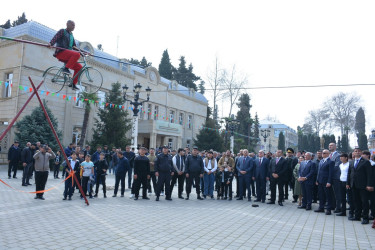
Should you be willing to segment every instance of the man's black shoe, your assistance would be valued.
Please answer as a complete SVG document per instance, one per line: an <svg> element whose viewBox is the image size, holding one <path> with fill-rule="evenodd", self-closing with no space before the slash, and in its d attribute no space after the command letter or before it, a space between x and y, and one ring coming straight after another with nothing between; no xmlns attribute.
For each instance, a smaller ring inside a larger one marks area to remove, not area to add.
<svg viewBox="0 0 375 250"><path fill-rule="evenodd" d="M341 210L336 209L335 211L334 209L334 213L341 213Z"/></svg>
<svg viewBox="0 0 375 250"><path fill-rule="evenodd" d="M320 213L324 213L325 212L324 209L316 209L318 210L314 210L314 212Z"/></svg>
<svg viewBox="0 0 375 250"><path fill-rule="evenodd" d="M233 200L232 199L232 197L229 197L229 201Z"/></svg>
<svg viewBox="0 0 375 250"><path fill-rule="evenodd" d="M95 198L98 197L98 194L95 194L94 196Z"/></svg>
<svg viewBox="0 0 375 250"><path fill-rule="evenodd" d="M283 203L282 202L278 202L279 207L280 206L283 206Z"/></svg>
<svg viewBox="0 0 375 250"><path fill-rule="evenodd" d="M369 220L374 220L374 216L369 216Z"/></svg>
<svg viewBox="0 0 375 250"><path fill-rule="evenodd" d="M138 200L138 197L135 197L134 200Z"/></svg>
<svg viewBox="0 0 375 250"><path fill-rule="evenodd" d="M67 200L67 197L64 197L63 200Z"/></svg>
<svg viewBox="0 0 375 250"><path fill-rule="evenodd" d="M39 199L44 200L46 199L42 196L40 196Z"/></svg>
<svg viewBox="0 0 375 250"><path fill-rule="evenodd" d="M203 195L203 198L206 199L206 195Z"/></svg>
<svg viewBox="0 0 375 250"><path fill-rule="evenodd" d="M159 201L159 197L157 196L155 200L155 201Z"/></svg>
<svg viewBox="0 0 375 250"><path fill-rule="evenodd" d="M147 197L142 197L142 199L146 200L150 200L150 198L146 196Z"/></svg>
<svg viewBox="0 0 375 250"><path fill-rule="evenodd" d="M327 210L325 214L327 215L331 215L331 211L329 210Z"/></svg>
<svg viewBox="0 0 375 250"><path fill-rule="evenodd" d="M265 203L265 200L263 200L260 202Z"/></svg>
<svg viewBox="0 0 375 250"><path fill-rule="evenodd" d="M275 204L275 202L274 201L271 201L267 202L267 204Z"/></svg>
<svg viewBox="0 0 375 250"><path fill-rule="evenodd" d="M29 186L26 184L22 184L22 186Z"/></svg>
<svg viewBox="0 0 375 250"><path fill-rule="evenodd" d="M203 200L203 198L202 197L198 195L197 199L199 200Z"/></svg>
<svg viewBox="0 0 375 250"><path fill-rule="evenodd" d="M12 177L15 179L17 179L17 177L15 176Z"/></svg>
<svg viewBox="0 0 375 250"><path fill-rule="evenodd" d="M306 211L312 210L312 208L310 207L306 207Z"/></svg>
<svg viewBox="0 0 375 250"><path fill-rule="evenodd" d="M71 196L70 198L69 196L68 200L72 200Z"/></svg>
<svg viewBox="0 0 375 250"><path fill-rule="evenodd" d="M361 223L362 224L369 224L369 219L363 219Z"/></svg>
<svg viewBox="0 0 375 250"><path fill-rule="evenodd" d="M180 199L184 199L184 197L180 195L180 196L177 197Z"/></svg>
<svg viewBox="0 0 375 250"><path fill-rule="evenodd" d="M172 201L172 198L168 197L169 198L165 198L167 199L165 200Z"/></svg>
<svg viewBox="0 0 375 250"><path fill-rule="evenodd" d="M255 200L253 201L255 202L261 202L261 200L257 199Z"/></svg>
<svg viewBox="0 0 375 250"><path fill-rule="evenodd" d="M185 199L185 200L189 200L189 196L188 195Z"/></svg>
<svg viewBox="0 0 375 250"><path fill-rule="evenodd" d="M117 195L118 194L115 194L111 197L116 197Z"/></svg>
<svg viewBox="0 0 375 250"><path fill-rule="evenodd" d="M243 198L238 198L235 200L243 200Z"/></svg>
<svg viewBox="0 0 375 250"><path fill-rule="evenodd" d="M301 209L306 209L306 206L299 206L296 208Z"/></svg>
<svg viewBox="0 0 375 250"><path fill-rule="evenodd" d="M9 179L11 179L10 175L8 178Z"/></svg>
<svg viewBox="0 0 375 250"><path fill-rule="evenodd" d="M297 203L297 201L295 200L293 200L292 203Z"/></svg>
<svg viewBox="0 0 375 250"><path fill-rule="evenodd" d="M250 198L249 196L248 201L251 202L251 197Z"/></svg>
<svg viewBox="0 0 375 250"><path fill-rule="evenodd" d="M64 74L66 74L70 75L71 73L68 68L65 67L62 72Z"/></svg>
<svg viewBox="0 0 375 250"><path fill-rule="evenodd" d="M337 213L336 216L346 216L346 213L344 213L340 212L342 213Z"/></svg>
<svg viewBox="0 0 375 250"><path fill-rule="evenodd" d="M349 218L351 217L347 218L352 221L360 221L360 218L353 217Z"/></svg>
<svg viewBox="0 0 375 250"><path fill-rule="evenodd" d="M106 194L104 194L104 198L107 198Z"/></svg>
<svg viewBox="0 0 375 250"><path fill-rule="evenodd" d="M33 185L30 183L26 183L26 185Z"/></svg>
<svg viewBox="0 0 375 250"><path fill-rule="evenodd" d="M124 197L124 194L121 194L121 197Z"/></svg>

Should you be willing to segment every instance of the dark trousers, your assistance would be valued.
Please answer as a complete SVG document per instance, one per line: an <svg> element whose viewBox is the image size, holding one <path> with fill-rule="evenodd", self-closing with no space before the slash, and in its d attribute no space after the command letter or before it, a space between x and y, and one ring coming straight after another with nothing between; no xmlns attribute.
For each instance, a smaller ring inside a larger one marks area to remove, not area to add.
<svg viewBox="0 0 375 250"><path fill-rule="evenodd" d="M73 192L72 178L68 178L65 182L64 197L65 199L67 196L71 197Z"/></svg>
<svg viewBox="0 0 375 250"><path fill-rule="evenodd" d="M48 178L48 175L49 171L37 171L36 170L35 175L36 191L40 191L45 190L45 186ZM44 193L37 193L36 196L41 197L42 197Z"/></svg>
<svg viewBox="0 0 375 250"><path fill-rule="evenodd" d="M126 173L116 173L115 178L115 187L114 192L115 196L117 194L120 182L121 182L121 195L124 195L125 189L125 179Z"/></svg>
<svg viewBox="0 0 375 250"><path fill-rule="evenodd" d="M155 172L151 172L150 175L150 179L148 179L148 190L149 192L153 191L151 189L151 180L152 182L154 193L156 193L157 186L156 183L157 185L156 179Z"/></svg>
<svg viewBox="0 0 375 250"><path fill-rule="evenodd" d="M251 194L249 194L249 196L252 195L252 196L256 196L255 182L250 178L250 182Z"/></svg>
<svg viewBox="0 0 375 250"><path fill-rule="evenodd" d="M341 183L339 179L333 179L332 187L334 192L334 196L335 200L333 201L335 209L341 211L341 207L342 201L341 196L342 198L341 191Z"/></svg>
<svg viewBox="0 0 375 250"><path fill-rule="evenodd" d="M238 175L235 175L236 183L236 196L239 197L239 180Z"/></svg>
<svg viewBox="0 0 375 250"><path fill-rule="evenodd" d="M77 171L77 173L75 173L77 180L80 185L82 185L82 181L80 176L80 172L79 174L80 171ZM76 181L74 181L74 188L73 193L75 189L79 189L78 187L78 183L77 185ZM67 175L66 171L65 174ZM64 172L63 173L64 175Z"/></svg>
<svg viewBox="0 0 375 250"><path fill-rule="evenodd" d="M302 201L302 206L311 208L312 202L312 198L313 188L314 184L305 181L301 183L302 193L303 196Z"/></svg>
<svg viewBox="0 0 375 250"><path fill-rule="evenodd" d="M104 174L100 175L97 175L96 178L96 183L95 194L97 195L99 191L99 185L101 184L103 188L103 193L106 194L106 175Z"/></svg>
<svg viewBox="0 0 375 250"><path fill-rule="evenodd" d="M240 190L239 194L240 198L241 198L245 196L243 189L244 191L244 187L247 190L248 198L251 198L250 181L250 179L251 177L247 175L243 175L239 176L239 184Z"/></svg>
<svg viewBox="0 0 375 250"><path fill-rule="evenodd" d="M127 170L128 176L128 188L131 189L132 187L131 183L132 181L132 176L133 168L131 167Z"/></svg>
<svg viewBox="0 0 375 250"><path fill-rule="evenodd" d="M30 164L26 164L28 165L24 167L23 172L22 181L22 185L30 184L29 183L29 176L30 168L32 168L33 164L34 163L28 163Z"/></svg>
<svg viewBox="0 0 375 250"><path fill-rule="evenodd" d="M340 204L341 212L341 213L346 214L346 197L347 195L346 182L344 182L340 181L340 196L341 194L340 200L341 206Z"/></svg>
<svg viewBox="0 0 375 250"><path fill-rule="evenodd" d="M326 202L328 202L327 209L328 210L332 210L332 200L331 191L332 187L326 187L326 184L321 184L320 182L318 186L319 204L319 209L324 210L324 205L325 207Z"/></svg>
<svg viewBox="0 0 375 250"><path fill-rule="evenodd" d="M318 185L315 185L314 183L313 188L313 202L317 202L318 198Z"/></svg>
<svg viewBox="0 0 375 250"><path fill-rule="evenodd" d="M55 163L54 168L54 176L55 178L58 177L60 169L60 164L56 165Z"/></svg>
<svg viewBox="0 0 375 250"><path fill-rule="evenodd" d="M171 185L170 190L171 188L171 194L172 194L174 186L176 183L177 181L178 183L178 196L181 196L183 191L185 176L185 174L179 175L175 172L173 176L172 177Z"/></svg>
<svg viewBox="0 0 375 250"><path fill-rule="evenodd" d="M266 197L266 178L257 178L256 181L256 188L257 200L265 201Z"/></svg>
<svg viewBox="0 0 375 250"><path fill-rule="evenodd" d="M288 190L289 192L289 182L288 180L285 184L284 182L284 199L287 200L289 195Z"/></svg>
<svg viewBox="0 0 375 250"><path fill-rule="evenodd" d="M134 187L134 191L135 197L137 197L138 199L140 189L142 184L142 194L143 198L147 197L147 186L148 184L147 175L137 175L137 179L135 179L133 183Z"/></svg>
<svg viewBox="0 0 375 250"><path fill-rule="evenodd" d="M370 208L371 212L371 216L373 216L374 218L375 214L375 192L373 191L374 192L369 192Z"/></svg>
<svg viewBox="0 0 375 250"><path fill-rule="evenodd" d="M169 172L159 172L159 174L157 182L157 189L156 196L159 197L160 195L160 193L163 187L165 187L165 192L166 198L170 198L171 196L170 189L171 177L171 173Z"/></svg>
<svg viewBox="0 0 375 250"><path fill-rule="evenodd" d="M271 198L271 202L275 202L276 198L276 186L278 187L279 195L278 201L281 202L284 198L284 191L285 181L281 180L278 178L276 179L271 176L270 181Z"/></svg>
<svg viewBox="0 0 375 250"><path fill-rule="evenodd" d="M218 197L222 197L224 196L225 188L225 184L227 183L223 182L219 182L218 187L217 195Z"/></svg>
<svg viewBox="0 0 375 250"><path fill-rule="evenodd" d="M232 198L232 182L228 183L230 184L225 183L224 188L224 195L225 197L230 196L228 197Z"/></svg>
<svg viewBox="0 0 375 250"><path fill-rule="evenodd" d="M195 186L197 195L199 196L200 194L200 173L190 173L188 179L187 177L186 186L186 192L188 196L191 192L192 187L193 183L194 180L195 182Z"/></svg>
<svg viewBox="0 0 375 250"><path fill-rule="evenodd" d="M10 163L9 161L8 170L8 177L11 177L11 173L13 170L13 177L16 177L17 172L18 162L15 162L11 161Z"/></svg>
<svg viewBox="0 0 375 250"><path fill-rule="evenodd" d="M82 188L85 195L87 195L87 192L89 192L89 195L91 198L92 194L92 189L91 185L88 191L88 183L90 179L90 177L88 176L83 176L82 179Z"/></svg>
<svg viewBox="0 0 375 250"><path fill-rule="evenodd" d="M358 219L362 216L363 216L363 219L368 219L369 211L369 193L367 190L363 189L358 189L355 187L353 187L352 190L354 203L355 211L355 218L359 218Z"/></svg>

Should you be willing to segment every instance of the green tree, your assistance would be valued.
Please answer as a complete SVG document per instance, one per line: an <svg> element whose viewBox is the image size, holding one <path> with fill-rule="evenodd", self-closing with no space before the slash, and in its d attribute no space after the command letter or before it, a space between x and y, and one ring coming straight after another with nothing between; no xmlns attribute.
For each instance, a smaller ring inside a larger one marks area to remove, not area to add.
<svg viewBox="0 0 375 250"><path fill-rule="evenodd" d="M251 119L250 110L252 106L250 103L250 96L246 93L245 93L240 96L239 101L237 104L239 110L237 113L237 117L235 118L239 121L239 125L237 127L237 132L244 135L248 136L252 136L251 129L252 123L253 125L253 120ZM250 138L246 138L244 142L250 146Z"/></svg>
<svg viewBox="0 0 375 250"><path fill-rule="evenodd" d="M302 148L301 146L300 150L307 150L309 146L308 137L308 136L304 134L302 137Z"/></svg>
<svg viewBox="0 0 375 250"><path fill-rule="evenodd" d="M0 25L0 28L7 29L8 29L12 26L11 25L9 18L3 25Z"/></svg>
<svg viewBox="0 0 375 250"><path fill-rule="evenodd" d="M24 23L27 23L28 21L28 19L27 19L25 14L24 11L20 17L19 15L16 21L13 21L12 26L14 27L20 25Z"/></svg>
<svg viewBox="0 0 375 250"><path fill-rule="evenodd" d="M298 148L299 150L303 150L303 132L301 127L299 125L297 128L297 134L298 138L297 136L298 142Z"/></svg>
<svg viewBox="0 0 375 250"><path fill-rule="evenodd" d="M365 133L360 133L358 137L358 145L361 150L368 150L368 142L367 137Z"/></svg>
<svg viewBox="0 0 375 250"><path fill-rule="evenodd" d="M256 137L256 144L257 144L260 138L259 127L260 127L259 118L256 112L254 122L254 131L253 135L255 139Z"/></svg>
<svg viewBox="0 0 375 250"><path fill-rule="evenodd" d="M184 56L181 56L179 60L180 60L180 62L179 66L173 75L173 79L177 81L179 84L188 88L192 88L196 91L197 91L197 87L195 83L196 81L200 80L200 77L195 75L193 72L193 66L191 63L187 69L186 65L186 61Z"/></svg>
<svg viewBox="0 0 375 250"><path fill-rule="evenodd" d="M42 108L41 107L37 107L33 109L30 115L26 115L19 121L15 125L17 129L15 133L16 138L20 143L22 145L26 145L27 142L35 143L35 142L39 141L43 144L47 144L55 151L59 148L58 144L49 125ZM60 140L62 133L58 128L58 124L57 120L54 115L48 107L46 101L44 101L44 105L50 118L54 128Z"/></svg>
<svg viewBox="0 0 375 250"><path fill-rule="evenodd" d="M152 63L147 61L147 60L144 56L141 61L137 60L138 59L131 58L129 61L131 64L140 66L144 68L145 68L152 65Z"/></svg>
<svg viewBox="0 0 375 250"><path fill-rule="evenodd" d="M355 130L357 137L358 140L357 141L359 146L359 140L361 135L366 133L366 122L365 115L364 111L362 107L360 107L356 113L355 120Z"/></svg>
<svg viewBox="0 0 375 250"><path fill-rule="evenodd" d="M83 121L81 136L80 140L78 143L78 145L82 148L85 143L87 131L88 123L91 110L91 104L97 105L96 101L99 99L96 93L91 93L81 92L79 96L80 99L89 100L85 102L85 110L84 114Z"/></svg>
<svg viewBox="0 0 375 250"><path fill-rule="evenodd" d="M201 80L198 86L199 90L199 92L203 95L205 92L205 85L204 87L205 83L203 80Z"/></svg>
<svg viewBox="0 0 375 250"><path fill-rule="evenodd" d="M278 140L278 149L283 150L281 151L285 152L285 137L283 133L284 132L280 132Z"/></svg>
<svg viewBox="0 0 375 250"><path fill-rule="evenodd" d="M98 115L99 119L95 119L95 122L93 138L90 144L94 148L98 145L107 145L110 147L114 146L123 148L131 142L126 136L127 131L131 130L131 126L130 119L126 117L128 116L128 112L121 108L117 107L112 107L108 105L98 110ZM121 95L121 84L119 83L112 84L112 89L106 97L106 103L122 103L123 101Z"/></svg>
<svg viewBox="0 0 375 250"><path fill-rule="evenodd" d="M167 79L172 79L173 75L174 68L170 61L170 57L169 56L167 48L163 53L162 56L161 61L159 65L159 72L160 76L161 76Z"/></svg>
<svg viewBox="0 0 375 250"><path fill-rule="evenodd" d="M341 151L344 152L349 153L349 147L348 138L346 134L343 134L341 138Z"/></svg>

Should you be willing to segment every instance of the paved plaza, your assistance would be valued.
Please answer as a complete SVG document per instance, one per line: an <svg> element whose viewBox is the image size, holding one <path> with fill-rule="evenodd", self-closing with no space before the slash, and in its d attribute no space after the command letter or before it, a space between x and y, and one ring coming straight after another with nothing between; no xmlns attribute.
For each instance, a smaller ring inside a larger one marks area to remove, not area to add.
<svg viewBox="0 0 375 250"><path fill-rule="evenodd" d="M247 201L208 200L198 201L194 193L188 201L178 199L174 189L173 201L166 201L163 196L157 203L153 194L150 201L129 199L129 189L125 193L125 197L112 198L113 190L107 192L108 198L104 199L100 191L99 198L89 199L90 205L86 206L83 200L79 199L76 191L72 201L62 201L63 184L45 194L46 200L35 200L33 194L18 192L0 183L0 249L308 249L375 249L375 230L369 225L362 225L358 222L348 221L346 217L329 216L299 209L290 200L285 202L284 206L261 204L258 208L251 207L251 203ZM0 178L12 186L20 190L35 191L35 184L26 188L21 186L21 173L18 174L18 179L7 180L6 166L0 166ZM47 188L57 185L62 180L54 180L50 173ZM107 180L109 186L114 186L114 175L108 175ZM318 206L314 204L313 209Z"/></svg>

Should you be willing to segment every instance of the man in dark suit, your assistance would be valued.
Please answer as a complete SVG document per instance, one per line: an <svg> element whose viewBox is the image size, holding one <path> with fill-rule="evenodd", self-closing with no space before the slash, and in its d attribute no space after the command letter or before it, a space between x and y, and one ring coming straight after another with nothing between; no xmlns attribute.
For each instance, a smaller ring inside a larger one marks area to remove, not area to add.
<svg viewBox="0 0 375 250"><path fill-rule="evenodd" d="M288 179L287 172L288 174L288 170L287 161L281 156L283 155L283 151L281 150L277 150L275 158L271 160L271 161L269 165L270 183L271 195L271 200L266 204L275 204L276 194L276 186L278 186L279 196L278 205L283 206L282 202L284 197L284 186Z"/></svg>
<svg viewBox="0 0 375 250"><path fill-rule="evenodd" d="M350 188L352 191L355 208L355 216L348 219L353 220L360 221L361 216L363 216L362 224L369 224L369 193L374 191L374 183L372 170L371 163L367 160L362 157L362 152L358 147L354 151L354 155L355 159L351 163L349 167L347 183L347 188Z"/></svg>
<svg viewBox="0 0 375 250"><path fill-rule="evenodd" d="M330 143L329 146L330 156L329 154L330 160L335 162L334 167L334 169L332 177L332 182L331 195L333 199L333 205L332 209L335 209L334 213L338 213L341 212L341 193L340 176L341 172L340 167L341 162L340 159L340 155L336 150L336 144L334 143Z"/></svg>
<svg viewBox="0 0 375 250"><path fill-rule="evenodd" d="M247 149L244 149L243 152L244 155L238 159L237 163L236 168L238 172L239 182L239 198L236 199L239 200L243 200L244 192L244 186L247 190L248 198L248 201L252 201L251 200L250 181L253 175L254 166L254 162L252 158L247 154L249 154Z"/></svg>
<svg viewBox="0 0 375 250"><path fill-rule="evenodd" d="M324 207L326 203L327 200L328 202L326 214L327 215L331 215L332 205L332 197L330 191L331 193L332 180L332 176L334 168L334 161L329 160L329 154L330 154L328 150L323 150L323 158L320 162L319 164L317 176L316 185L318 185L319 207L320 208L314 211L317 212L325 212Z"/></svg>
<svg viewBox="0 0 375 250"><path fill-rule="evenodd" d="M11 179L11 173L13 170L13 178L16 178L17 170L19 164L21 160L21 150L19 147L19 142L17 141L15 141L13 145L9 148L8 153L8 165L9 163L8 170L8 178Z"/></svg>
<svg viewBox="0 0 375 250"><path fill-rule="evenodd" d="M314 178L315 181L317 177L317 172L319 165L320 161L323 159L322 156L322 150L318 150L316 153L316 157L313 161L315 162L316 168L315 174L313 178ZM313 195L312 193L313 199L313 203L317 203L318 197L318 187L317 185L313 185Z"/></svg>
<svg viewBox="0 0 375 250"><path fill-rule="evenodd" d="M256 190L257 198L254 202L260 202L265 203L266 195L266 183L269 179L269 174L268 169L269 161L265 156L264 150L260 150L258 154L258 158L255 161L255 173L253 179L256 183Z"/></svg>
<svg viewBox="0 0 375 250"><path fill-rule="evenodd" d="M299 169L299 176L298 180L301 184L303 197L302 202L302 206L297 207L299 208L309 210L311 210L312 200L312 196L313 188L315 180L314 180L316 169L316 163L311 160L312 156L312 153L308 152L305 155L305 164L301 164L301 165Z"/></svg>
<svg viewBox="0 0 375 250"><path fill-rule="evenodd" d="M287 148L287 155L286 159L288 168L288 172L287 174L289 179L285 185L285 192L284 197L286 201L288 198L288 192L289 184L293 191L293 201L294 203L297 202L298 196L295 196L294 193L294 188L295 180L293 175L293 171L295 167L298 163L298 159L294 156L294 149L290 148Z"/></svg>

